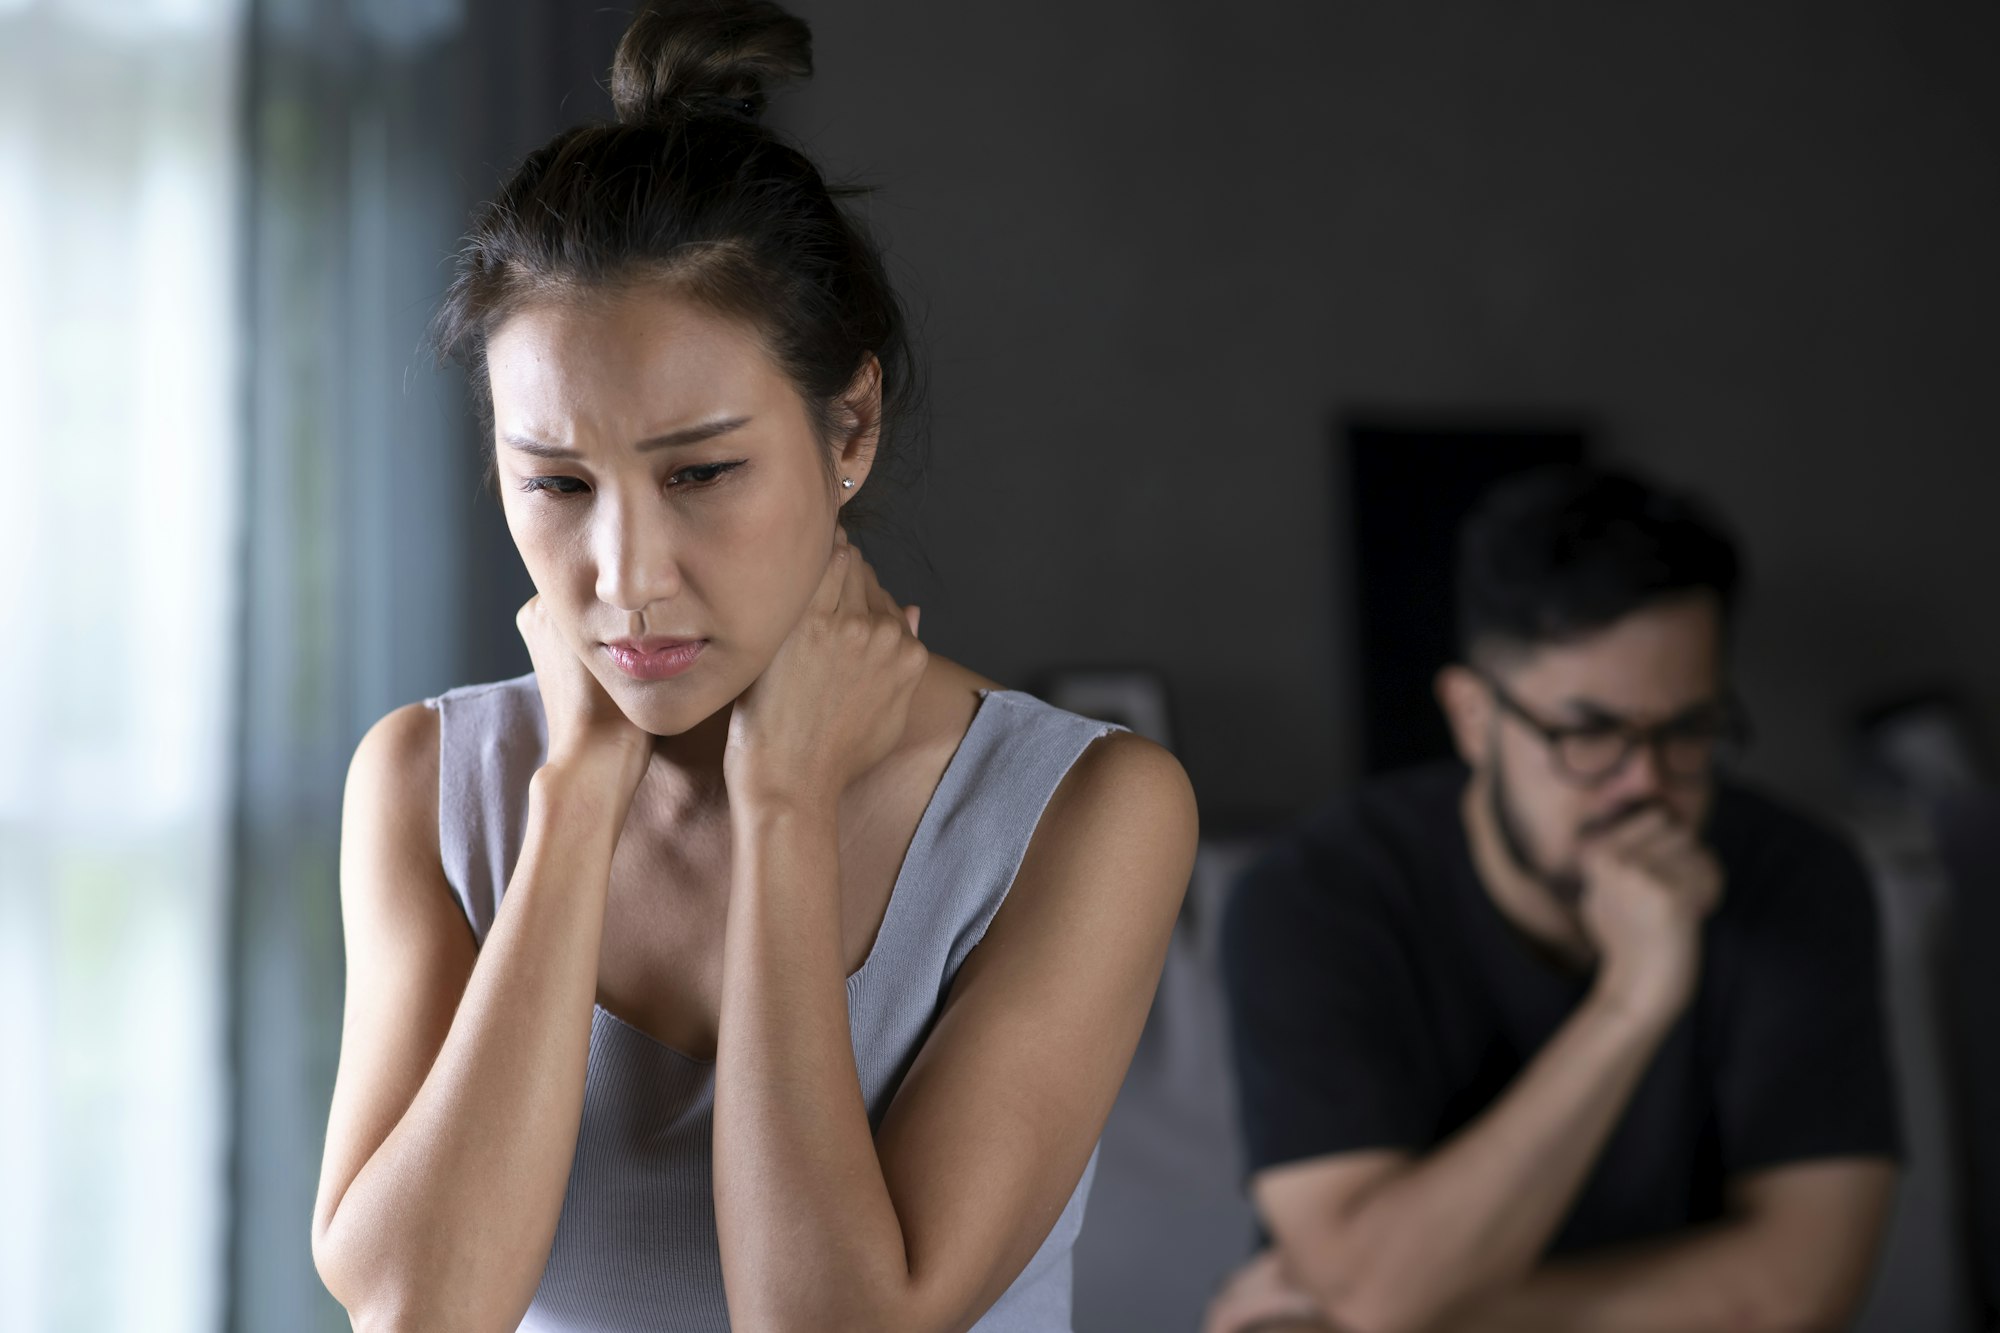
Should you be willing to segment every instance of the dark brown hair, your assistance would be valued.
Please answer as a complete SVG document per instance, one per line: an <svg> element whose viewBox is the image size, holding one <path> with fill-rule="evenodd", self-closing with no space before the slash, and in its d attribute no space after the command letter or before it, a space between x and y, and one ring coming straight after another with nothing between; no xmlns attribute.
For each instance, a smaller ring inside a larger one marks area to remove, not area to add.
<svg viewBox="0 0 2000 1333"><path fill-rule="evenodd" d="M1704 591L1714 594L1727 625L1737 601L1743 569L1737 545L1724 526L1695 496L1668 490L1627 472L1580 466L1559 466L1536 470L1500 483L1479 502L1460 530L1457 586L1459 650L1464 662L1492 653L1571 641L1603 629L1635 611L1660 601Z"/></svg>
<svg viewBox="0 0 2000 1333"><path fill-rule="evenodd" d="M876 473L916 410L916 368L903 312L872 239L840 202L857 191L830 187L809 158L760 121L769 87L812 74L810 29L769 0L656 0L643 6L617 48L610 83L618 123L573 127L524 159L477 215L458 257L457 274L431 327L439 354L465 368L491 451L491 391L485 355L488 336L503 320L533 300L578 298L638 282L664 280L721 312L746 319L797 389L824 440L840 427L839 400L872 355L880 364L882 409Z"/></svg>

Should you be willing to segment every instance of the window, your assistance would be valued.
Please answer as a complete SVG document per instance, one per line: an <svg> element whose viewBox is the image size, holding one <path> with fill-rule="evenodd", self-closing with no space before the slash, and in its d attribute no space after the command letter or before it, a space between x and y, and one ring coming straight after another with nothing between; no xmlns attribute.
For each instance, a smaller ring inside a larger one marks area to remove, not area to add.
<svg viewBox="0 0 2000 1333"><path fill-rule="evenodd" d="M8 486L0 507L0 697L10 701L0 775L0 1116L0 1327L27 1330L211 1330L222 1322L226 1173L226 903L239 502L237 284L237 0L0 0L0 453Z"/></svg>

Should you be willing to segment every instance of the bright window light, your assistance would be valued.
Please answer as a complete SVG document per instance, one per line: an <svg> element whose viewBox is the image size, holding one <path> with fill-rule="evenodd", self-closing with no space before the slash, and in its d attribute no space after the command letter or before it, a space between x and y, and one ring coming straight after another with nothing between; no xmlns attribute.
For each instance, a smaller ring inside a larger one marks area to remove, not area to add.
<svg viewBox="0 0 2000 1333"><path fill-rule="evenodd" d="M0 255L0 459L10 483L0 510L0 696L14 702L0 756L0 1196L0 1327L30 1333L130 1329L207 1333L221 1325L226 1202L225 917L238 470L236 305L238 4L233 0L0 0Z"/></svg>

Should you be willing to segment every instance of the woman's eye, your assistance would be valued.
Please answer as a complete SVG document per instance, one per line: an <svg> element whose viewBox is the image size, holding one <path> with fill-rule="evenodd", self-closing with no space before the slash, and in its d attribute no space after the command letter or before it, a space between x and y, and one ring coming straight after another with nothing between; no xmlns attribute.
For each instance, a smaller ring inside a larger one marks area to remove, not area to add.
<svg viewBox="0 0 2000 1333"><path fill-rule="evenodd" d="M714 482L723 475L741 466L741 462L720 462L686 467L670 475L667 483L670 487L701 486Z"/></svg>
<svg viewBox="0 0 2000 1333"><path fill-rule="evenodd" d="M521 485L523 491L533 493L543 492L563 496L579 494L587 489L584 483L575 477L561 476L539 476L524 479Z"/></svg>

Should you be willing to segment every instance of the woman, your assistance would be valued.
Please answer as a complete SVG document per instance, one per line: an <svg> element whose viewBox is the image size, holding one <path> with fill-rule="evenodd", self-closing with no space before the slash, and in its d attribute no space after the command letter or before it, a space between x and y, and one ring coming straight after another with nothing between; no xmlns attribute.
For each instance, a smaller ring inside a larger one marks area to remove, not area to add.
<svg viewBox="0 0 2000 1333"><path fill-rule="evenodd" d="M877 257L806 159L757 123L767 84L811 72L806 26L769 3L652 6L621 42L612 78L620 124L573 129L527 159L477 221L439 325L489 413L504 514L538 591L517 616L535 674L398 709L369 731L349 772L341 858L349 984L343 1041L312 1238L320 1275L362 1329L1068 1329L1068 1249L1079 1225L1095 1142L1138 1037L1192 860L1196 816L1184 775L1158 747L1004 689L922 648L917 608L899 608L843 534L847 512L890 446L911 373L901 319Z"/></svg>

